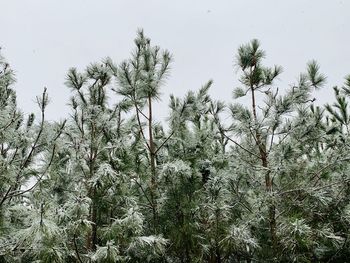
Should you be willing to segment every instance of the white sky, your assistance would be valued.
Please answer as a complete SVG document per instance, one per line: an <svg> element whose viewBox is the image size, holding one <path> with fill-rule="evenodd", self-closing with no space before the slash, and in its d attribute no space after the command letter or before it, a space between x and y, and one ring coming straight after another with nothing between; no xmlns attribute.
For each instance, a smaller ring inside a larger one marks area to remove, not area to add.
<svg viewBox="0 0 350 263"><path fill-rule="evenodd" d="M235 53L238 47L254 38L258 38L267 54L266 65L277 64L283 66L284 72L277 84L282 89L295 81L299 73L304 70L307 61L314 58L320 63L321 69L328 77L328 85L317 95L318 103L328 102L332 95L332 86L343 84L343 78L350 73L350 15L350 1L324 0L226 0L186 0L108 0L0 0L0 43L2 53L16 71L18 81L16 87L19 105L25 112L37 112L34 100L36 95L41 94L43 87L47 86L51 102L47 112L49 119L56 120L67 116L69 91L64 85L67 69L73 66L83 69L89 64L108 56L118 63L127 58L134 47L133 42L137 28L144 28L146 35L152 39L152 43L167 49L175 56L171 76L163 89L163 101L157 107L159 119L163 119L167 113L168 98L170 93L181 96L189 89L197 89L209 79L214 79L214 85L210 91L214 98L230 101L233 88L238 85L237 75L233 69Z"/></svg>

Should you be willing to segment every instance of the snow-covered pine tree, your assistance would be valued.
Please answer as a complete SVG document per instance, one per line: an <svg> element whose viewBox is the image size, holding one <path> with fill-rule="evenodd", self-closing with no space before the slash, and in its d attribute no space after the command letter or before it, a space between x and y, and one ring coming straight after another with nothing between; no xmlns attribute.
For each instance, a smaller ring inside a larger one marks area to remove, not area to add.
<svg viewBox="0 0 350 263"><path fill-rule="evenodd" d="M257 240L260 247L256 258L261 260L286 261L317 261L330 260L329 255L344 245L344 233L339 232L335 227L335 221L325 217L330 208L333 198L338 198L339 193L334 186L344 184L338 171L345 168L347 157L342 153L326 146L328 133L325 129L323 111L313 106L312 90L321 88L325 82L325 77L319 73L319 68L315 60L308 63L306 73L301 74L297 84L285 90L281 90L273 85L273 80L282 73L280 67L267 68L261 64L265 54L260 48L258 40L254 40L248 44L241 46L238 51L237 63L242 72L240 80L244 88L236 88L233 94L237 97L248 94L251 98L251 106L247 107L237 103L230 106L231 113L234 121L231 127L233 134L229 137L239 155L240 160L235 169L240 170L243 166L246 173L242 190L249 205L243 218L246 222L246 228L250 229ZM326 176L331 168L333 171L332 176ZM260 100L258 95L264 96Z"/></svg>
<svg viewBox="0 0 350 263"><path fill-rule="evenodd" d="M60 140L61 146L57 161L57 168L51 187L51 192L60 210L60 226L64 229L67 236L67 258L81 262L117 262L136 261L146 257L150 259L156 258L161 254L167 241L160 236L149 235L147 224L139 206L143 206L137 195L139 188L138 176L134 161L138 153L138 136L132 132L138 124L134 118L127 119L129 110L134 106L126 99L119 100L116 96L111 97L116 101L111 105L109 104L111 89L116 90L114 77L118 75L118 69L109 58L101 63L90 64L84 72L80 73L73 67L68 73L66 83L73 93L70 103L72 113L67 122L64 137Z"/></svg>
<svg viewBox="0 0 350 263"><path fill-rule="evenodd" d="M45 121L45 109L48 103L48 96L45 88L41 97L37 97L37 102L40 108L41 116L39 123L35 122L35 117L33 113L27 117L17 108L16 99L16 94L12 87L15 81L14 74L9 65L2 56L0 59L0 132L0 146L1 161L0 184L0 260L11 261L18 258L25 257L29 254L34 255L39 255L42 251L40 246L42 240L40 234L29 231L38 226L38 231L42 230L42 220L36 221L36 210L42 206L36 198L35 191L43 187L49 176L53 158L56 153L56 142L63 130L64 123L50 124Z"/></svg>
<svg viewBox="0 0 350 263"><path fill-rule="evenodd" d="M322 106L314 106L314 91L325 85L325 77L319 73L317 62L311 61L296 83L285 89L276 86L275 81L282 71L277 65L271 68L263 66L264 53L256 39L240 47L236 59L240 75L241 87L234 89L234 98L249 96L249 104L232 103L227 107L209 96L210 81L196 92L189 91L184 98L170 97L170 114L167 123L155 123L154 102L160 98L160 88L168 74L171 57L169 53L151 45L149 40L140 29L135 40L136 48L130 59L117 66L109 59L91 65L81 72L74 68L69 70L66 85L71 89L70 114L66 122L56 123L45 122L45 110L48 100L46 89L38 100L42 116L37 123L32 115L26 118L17 107L13 88L14 74L4 59L0 61L0 262L231 262L346 262L349 256L350 190L349 163L349 123L348 101L350 86L350 77L346 78L344 86L334 88L335 103ZM231 114L231 121L225 116Z"/></svg>
<svg viewBox="0 0 350 263"><path fill-rule="evenodd" d="M152 46L150 39L144 35L143 30L138 30L135 42L136 48L130 59L123 62L119 66L116 74L119 86L116 92L123 96L126 101L133 106L138 127L138 133L137 137L140 137L145 152L147 152L148 170L150 181L146 176L147 185L142 191L152 210L153 224L153 233L158 233L158 210L157 201L158 197L157 162L157 154L171 136L171 134L161 142L156 141L156 133L157 128L154 122L154 118L153 105L154 101L160 99L160 88L164 82L169 73L171 60L172 60L170 53L166 50L162 51L159 46Z"/></svg>

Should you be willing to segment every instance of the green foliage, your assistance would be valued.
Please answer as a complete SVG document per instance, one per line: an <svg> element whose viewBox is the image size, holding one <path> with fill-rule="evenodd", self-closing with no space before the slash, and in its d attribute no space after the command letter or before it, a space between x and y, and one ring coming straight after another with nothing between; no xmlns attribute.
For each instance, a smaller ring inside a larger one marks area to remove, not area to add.
<svg viewBox="0 0 350 263"><path fill-rule="evenodd" d="M349 231L350 215L349 124L348 99L350 92L350 78L346 77L344 86L334 88L335 101L324 106L314 106L314 91L324 86L326 78L315 61L308 62L305 73L300 73L297 83L283 90L277 87L276 80L282 72L281 66L264 67L265 53L256 39L239 47L236 61L241 85L233 90L234 99L249 95L250 103L242 104L236 101L226 104L211 98L209 90L213 84L212 79L196 91L189 91L182 99L171 94L169 104L170 113L166 123L157 123L152 107L161 97L161 88L169 74L172 58L169 52L151 44L150 39L139 29L131 57L118 65L108 58L98 63L91 64L81 72L74 68L68 70L66 84L72 94L69 102L70 114L65 121L58 123L45 122L45 109L49 100L46 90L36 99L42 115L38 119L32 114L26 117L17 108L15 91L11 88L15 81L14 73L4 59L0 56L0 262L211 262L347 262L350 255Z"/></svg>

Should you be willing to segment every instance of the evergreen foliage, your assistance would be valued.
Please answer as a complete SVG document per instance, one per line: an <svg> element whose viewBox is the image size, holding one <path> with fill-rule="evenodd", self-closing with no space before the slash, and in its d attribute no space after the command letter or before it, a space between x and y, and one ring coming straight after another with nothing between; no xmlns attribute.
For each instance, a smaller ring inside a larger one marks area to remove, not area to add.
<svg viewBox="0 0 350 263"><path fill-rule="evenodd" d="M263 64L265 55L257 39L239 47L235 60L241 86L233 90L233 101L227 104L212 98L208 93L214 81L209 81L197 91L190 91L182 98L170 95L168 123L157 122L153 104L161 99L161 88L170 72L172 57L169 52L151 44L150 39L139 29L130 58L116 65L110 58L90 65L81 73L74 67L67 72L66 85L71 92L69 117L63 122L46 122L45 109L49 101L46 88L37 100L41 115L37 121L33 113L26 117L18 108L14 88L15 76L8 63L0 56L0 262L78 262L271 262L347 262L350 255L349 232L350 219L349 114L350 76L346 77L343 87L334 87L335 100L333 104L314 106L314 93L327 83L315 60L307 63L305 72L300 74L297 83L283 89L276 86L275 81L283 72L280 66L267 67ZM250 103L241 104L237 98L248 96Z"/></svg>

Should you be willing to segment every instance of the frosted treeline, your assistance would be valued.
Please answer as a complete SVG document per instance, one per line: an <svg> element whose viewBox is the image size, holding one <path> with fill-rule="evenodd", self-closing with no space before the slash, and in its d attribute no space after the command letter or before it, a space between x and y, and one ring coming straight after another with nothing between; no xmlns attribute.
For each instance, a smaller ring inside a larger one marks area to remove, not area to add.
<svg viewBox="0 0 350 263"><path fill-rule="evenodd" d="M71 91L69 116L62 122L50 122L45 119L45 109L48 103L48 95L46 90L36 98L41 114L25 116L17 107L13 71L4 58L0 57L0 262L111 262L347 262L350 256L349 230L350 218L350 150L348 98L350 94L350 76L342 87L334 87L334 104L322 106L314 106L314 96L325 84L325 78L315 61L309 62L296 84L278 87L273 83L283 70L278 66L266 67L263 60L265 55L257 40L241 46L235 58L240 87L234 89L231 104L216 100L207 94L212 81L180 98L172 94L169 105L169 116L166 123L161 123L153 106L161 97L161 88L170 72L172 57L169 52L153 45L143 32L138 31L130 58L118 64L109 59L89 65L82 73L73 67L67 72L66 85ZM240 104L237 99L245 95L250 103Z"/></svg>

